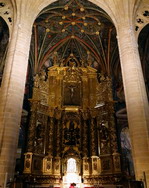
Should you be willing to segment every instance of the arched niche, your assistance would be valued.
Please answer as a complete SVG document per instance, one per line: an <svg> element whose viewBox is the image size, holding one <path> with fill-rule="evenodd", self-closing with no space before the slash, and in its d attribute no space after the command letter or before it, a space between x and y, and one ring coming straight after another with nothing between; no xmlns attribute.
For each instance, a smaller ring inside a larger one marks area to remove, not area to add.
<svg viewBox="0 0 149 188"><path fill-rule="evenodd" d="M0 84L1 84L3 72L4 70L5 62L7 51L9 36L9 31L8 27L6 23L2 17L0 17Z"/></svg>
<svg viewBox="0 0 149 188"><path fill-rule="evenodd" d="M79 152L72 149L69 149L65 151L63 156L62 159L63 157L62 164L62 172L64 176L68 174L69 173L75 173L80 174L81 172L81 157L79 153L77 153ZM72 165L72 163L75 167L73 168L75 168L73 172Z"/></svg>
<svg viewBox="0 0 149 188"><path fill-rule="evenodd" d="M69 158L67 161L67 173L76 173L77 171L76 159L72 158Z"/></svg>
<svg viewBox="0 0 149 188"><path fill-rule="evenodd" d="M73 183L74 183L79 185L81 182L81 175L80 177L82 168L81 165L82 165L82 161L79 154L77 153L79 152L69 149L64 153L64 154L62 162L62 166L63 180L63 186L69 185Z"/></svg>
<svg viewBox="0 0 149 188"><path fill-rule="evenodd" d="M145 83L148 97L149 99L149 24L147 24L141 31L139 35L138 40L139 50L140 56L142 67Z"/></svg>
<svg viewBox="0 0 149 188"><path fill-rule="evenodd" d="M112 10L104 0L99 0L101 1L97 0L98 1L91 0L87 0L90 2L94 4L104 10L107 14L108 15L109 15L111 20L114 24L115 26L116 24L116 20ZM35 9L32 19L34 23L35 20L33 19L35 19L41 14L42 10L46 9L49 5L54 3L58 1L56 0L51 0L47 1L43 1L45 2L41 1L38 1L36 5L36 7L39 7Z"/></svg>

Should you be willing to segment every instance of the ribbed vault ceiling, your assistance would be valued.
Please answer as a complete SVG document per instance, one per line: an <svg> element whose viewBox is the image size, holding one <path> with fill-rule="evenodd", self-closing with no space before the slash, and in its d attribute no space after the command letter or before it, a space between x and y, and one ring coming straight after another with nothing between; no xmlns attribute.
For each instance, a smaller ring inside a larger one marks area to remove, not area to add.
<svg viewBox="0 0 149 188"><path fill-rule="evenodd" d="M95 5L87 1L83 0L60 0L45 8L39 15L34 24L32 38L30 54L30 65L32 70L32 74L34 75L39 72L42 68L52 66L54 63L54 58L57 58L59 62L59 66L62 65L64 60L73 56L80 62L81 62L81 66L91 66L97 69L98 71L110 76L112 74L116 75L120 69L119 63L118 48L117 44L115 27L113 25L108 15L101 9Z"/></svg>

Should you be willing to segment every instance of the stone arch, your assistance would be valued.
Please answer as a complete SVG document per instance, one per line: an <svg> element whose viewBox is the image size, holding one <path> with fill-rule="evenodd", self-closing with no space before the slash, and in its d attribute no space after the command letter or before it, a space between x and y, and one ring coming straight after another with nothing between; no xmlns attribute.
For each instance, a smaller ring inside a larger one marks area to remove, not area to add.
<svg viewBox="0 0 149 188"><path fill-rule="evenodd" d="M105 11L111 19L112 23L113 21L114 26L116 26L116 20L113 12L112 9L109 8L108 3L104 1L100 1L96 0L97 1L93 0L88 0L99 7Z"/></svg>
<svg viewBox="0 0 149 188"><path fill-rule="evenodd" d="M119 18L119 16L117 20L117 13L118 13L117 9L116 5L117 6L115 2L113 1L115 0L111 1L106 1L106 2L103 0L89 0L87 1L94 3L92 4L96 5L102 9L108 14L115 26L116 27L118 23L117 22ZM25 9L30 12L32 11L33 13L32 12L32 17L30 19L32 20L32 24L38 16L39 16L41 11L48 6L53 3L57 1L58 0L51 0L49 1L47 0L43 2L42 0L39 0L35 5L34 0L30 0L28 4L32 4L35 6L29 6ZM140 4L139 5L139 1L138 1L130 7L133 7L131 8L135 7L133 11L135 13L136 13L136 9L138 8ZM109 3L114 6L110 6L109 8ZM127 1L126 4L128 3ZM26 3L27 5L27 2Z"/></svg>
<svg viewBox="0 0 149 188"><path fill-rule="evenodd" d="M139 34L138 39L139 50L140 56L142 67L145 82L148 98L149 100L149 78L148 74L149 76L149 70L148 72L149 68L149 54L148 56L149 52L149 22L148 25L147 23L145 27L143 27L143 28Z"/></svg>
<svg viewBox="0 0 149 188"><path fill-rule="evenodd" d="M5 62L7 51L8 46L9 34L9 29L7 24L4 19L0 16L0 82L1 84L3 72L5 64Z"/></svg>
<svg viewBox="0 0 149 188"><path fill-rule="evenodd" d="M138 38L140 34L144 27L146 27L147 24L148 26L149 20L149 7L148 3L143 2L140 6L138 11L137 12L136 18L135 21L135 27L136 35Z"/></svg>
<svg viewBox="0 0 149 188"><path fill-rule="evenodd" d="M110 8L109 9L108 3L107 3L103 0L100 1L96 0L97 1L91 0L87 0L90 2L91 2L99 7L105 11L109 16L114 24L114 25L116 24L116 20L114 14ZM57 1L58 0L53 0L47 1L49 0L42 2L44 1L40 0L39 3L37 3L34 10L35 10L34 12L34 16L32 17L32 21L34 24L35 19L39 16L41 11L49 5ZM34 3L33 1L32 3Z"/></svg>
<svg viewBox="0 0 149 188"><path fill-rule="evenodd" d="M138 31L137 33L137 35L138 39L141 33L144 29L149 23L149 17L148 15L148 20L144 22L141 18L138 18L139 21L143 23L142 24L140 27L136 25L136 31ZM144 10L144 14L147 14L145 13L146 11L145 12ZM146 12L148 12L149 15L149 11ZM137 30L137 27L139 29Z"/></svg>
<svg viewBox="0 0 149 188"><path fill-rule="evenodd" d="M114 20L114 15L112 19L110 16L110 13L112 16L112 11L108 8L107 4L103 2L101 2L101 4L97 1L95 2L90 0L87 2L93 3L91 4L95 5L100 8L100 4L102 8L100 9L104 12L105 16L106 14L109 20L109 22L111 22L114 26L114 27L116 26L112 23L116 22L112 20ZM35 24L36 19L39 18L41 14L45 13L44 12L44 8L45 9L45 11L47 6L52 4L53 3L58 1L51 1L51 3L47 2L43 3L42 4L38 3L38 17L37 14L37 10L36 13L36 18L34 21ZM106 13L109 11L109 14ZM35 16L35 13L34 14Z"/></svg>
<svg viewBox="0 0 149 188"><path fill-rule="evenodd" d="M13 11L11 2L7 0L4 0L0 2L0 17L2 17L5 21L9 29L9 32L11 32L13 20Z"/></svg>

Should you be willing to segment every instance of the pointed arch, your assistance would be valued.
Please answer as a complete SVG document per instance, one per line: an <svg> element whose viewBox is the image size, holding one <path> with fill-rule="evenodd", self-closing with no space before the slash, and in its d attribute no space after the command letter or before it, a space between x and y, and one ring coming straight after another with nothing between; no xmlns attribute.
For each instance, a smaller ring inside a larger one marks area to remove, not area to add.
<svg viewBox="0 0 149 188"><path fill-rule="evenodd" d="M4 19L0 16L0 84L2 80L2 77L4 69L6 56L7 52L9 37L9 29L7 24Z"/></svg>

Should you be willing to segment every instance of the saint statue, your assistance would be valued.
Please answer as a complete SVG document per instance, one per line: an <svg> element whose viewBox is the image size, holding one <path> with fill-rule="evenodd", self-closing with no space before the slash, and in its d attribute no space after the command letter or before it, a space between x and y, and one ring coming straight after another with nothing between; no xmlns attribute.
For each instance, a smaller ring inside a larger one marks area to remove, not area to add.
<svg viewBox="0 0 149 188"><path fill-rule="evenodd" d="M54 52L53 59L53 63L54 67L56 65L58 65L58 56L57 52Z"/></svg>
<svg viewBox="0 0 149 188"><path fill-rule="evenodd" d="M40 79L38 74L37 73L34 77L34 87L38 88L39 86L39 81Z"/></svg>

